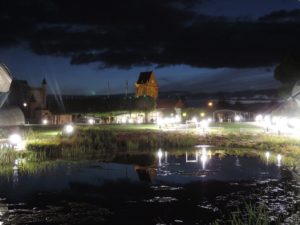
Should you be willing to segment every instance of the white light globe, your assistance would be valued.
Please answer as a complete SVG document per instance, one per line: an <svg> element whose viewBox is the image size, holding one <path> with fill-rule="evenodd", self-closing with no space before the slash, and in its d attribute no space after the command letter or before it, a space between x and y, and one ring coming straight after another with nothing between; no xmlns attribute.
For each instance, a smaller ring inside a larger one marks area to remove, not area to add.
<svg viewBox="0 0 300 225"><path fill-rule="evenodd" d="M8 139L10 143L10 144L15 145L17 145L21 143L22 141L22 137L18 134L11 134Z"/></svg>
<svg viewBox="0 0 300 225"><path fill-rule="evenodd" d="M70 124L66 125L65 125L64 129L65 133L70 134L74 132L74 126Z"/></svg>
<svg viewBox="0 0 300 225"><path fill-rule="evenodd" d="M47 119L43 119L42 122L42 124L47 125L48 124L48 120Z"/></svg>
<svg viewBox="0 0 300 225"><path fill-rule="evenodd" d="M91 119L91 117L88 121L88 123L92 125L93 124L95 123L94 119Z"/></svg>
<svg viewBox="0 0 300 225"><path fill-rule="evenodd" d="M239 115L236 115L234 118L235 121L238 122L242 119L241 118Z"/></svg>

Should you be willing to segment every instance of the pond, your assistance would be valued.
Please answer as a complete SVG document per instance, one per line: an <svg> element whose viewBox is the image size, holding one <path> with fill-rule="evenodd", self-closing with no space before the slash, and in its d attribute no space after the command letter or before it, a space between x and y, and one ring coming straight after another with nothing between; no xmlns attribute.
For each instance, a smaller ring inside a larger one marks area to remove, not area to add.
<svg viewBox="0 0 300 225"><path fill-rule="evenodd" d="M21 169L23 160L16 160L11 173L6 173L0 176L0 224L127 224L209 224L218 219L224 222L228 219L230 214L238 208L243 209L246 203L266 205L271 221L283 217L295 224L295 219L292 214L297 208L299 200L298 191L300 186L297 180L297 172L286 166L284 157L272 154L241 154L211 149L206 146L198 146L197 148L179 151L168 151L160 150L147 154L116 154L110 161L96 160L69 161L63 160L53 162L51 166L31 172Z"/></svg>

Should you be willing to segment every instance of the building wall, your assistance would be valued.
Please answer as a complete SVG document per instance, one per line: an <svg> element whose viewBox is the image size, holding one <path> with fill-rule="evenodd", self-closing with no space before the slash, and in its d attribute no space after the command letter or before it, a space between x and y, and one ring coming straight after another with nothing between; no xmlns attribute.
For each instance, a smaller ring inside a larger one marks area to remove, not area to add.
<svg viewBox="0 0 300 225"><path fill-rule="evenodd" d="M135 84L136 90L136 95L137 97L144 96L146 96L145 95L153 98L157 98L158 96L158 83L155 77L154 73L152 73L148 82L147 80L147 83L143 84Z"/></svg>
<svg viewBox="0 0 300 225"><path fill-rule="evenodd" d="M60 115L53 115L52 123L58 125L60 125L70 123L72 122L72 115L70 114L62 114Z"/></svg>

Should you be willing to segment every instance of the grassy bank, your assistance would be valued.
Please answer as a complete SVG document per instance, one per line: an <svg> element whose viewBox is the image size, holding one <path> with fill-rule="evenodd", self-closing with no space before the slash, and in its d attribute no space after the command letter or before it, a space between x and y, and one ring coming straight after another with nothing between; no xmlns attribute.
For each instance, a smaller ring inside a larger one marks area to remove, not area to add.
<svg viewBox="0 0 300 225"><path fill-rule="evenodd" d="M186 147L192 147L200 144L211 145L221 149L237 149L241 151L249 152L249 149L263 153L267 151L284 154L286 156L291 158L300 156L300 140L292 138L264 134L261 129L251 124L234 123L228 124L213 124L210 134L201 135L194 130L186 131L163 131L154 125L115 125L93 126L77 126L74 133L68 136L61 133L62 127L46 126L38 126L24 127L22 131L27 142L27 151L21 152L17 152L9 150L2 150L0 163L11 163L17 158L28 158L33 161L36 160L59 159L61 158L74 159L82 158L86 159L91 158L101 158L111 153L129 152L140 153L153 151L159 148L168 149L178 149Z"/></svg>
<svg viewBox="0 0 300 225"><path fill-rule="evenodd" d="M198 143L198 136L192 133L168 132L164 132L156 130L129 130L105 129L97 127L80 127L71 135L58 135L52 138L45 139L41 138L35 138L28 141L27 148L28 150L35 151L44 150L55 151L67 149L80 149L83 151L89 151L91 150L100 152L131 151L147 151L158 148L174 148L194 146Z"/></svg>
<svg viewBox="0 0 300 225"><path fill-rule="evenodd" d="M78 154L82 152L82 154L90 153L90 151L106 152L125 151L139 151L141 152L159 148L173 148L190 147L200 144L204 144L222 148L232 148L251 149L276 152L288 155L300 155L300 139L265 134L255 126L247 124L214 124L214 127L210 133L205 135L200 135L195 131L187 132L183 131L179 132L162 131L156 128L152 125L129 125L123 126L117 125L95 126L78 126L75 133L69 136L63 135L60 133L61 128L52 129L32 129L26 131L28 139L27 149L33 151L46 150L53 153L57 152L62 152L62 154L72 154L72 151L81 151L73 154ZM215 129L221 126L221 129Z"/></svg>

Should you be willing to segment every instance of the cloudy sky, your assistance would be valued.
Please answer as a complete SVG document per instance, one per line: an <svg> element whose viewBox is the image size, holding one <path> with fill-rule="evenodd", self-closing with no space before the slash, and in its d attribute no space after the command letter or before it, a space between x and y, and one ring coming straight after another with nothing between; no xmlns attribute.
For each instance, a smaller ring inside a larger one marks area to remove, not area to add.
<svg viewBox="0 0 300 225"><path fill-rule="evenodd" d="M0 4L0 22L2 29L0 37L0 61L8 66L16 79L25 79L37 86L45 76L53 92L61 92L67 94L106 94L108 81L112 93L124 93L126 80L133 92L133 85L140 71L155 70L161 90L174 91L206 92L274 88L280 84L273 79L273 71L276 65L291 52L300 49L300 2L296 0L155 0L75 0L2 0Z"/></svg>

